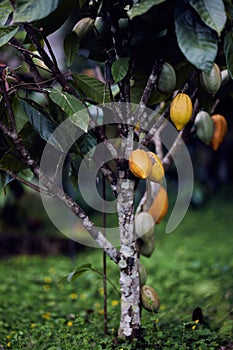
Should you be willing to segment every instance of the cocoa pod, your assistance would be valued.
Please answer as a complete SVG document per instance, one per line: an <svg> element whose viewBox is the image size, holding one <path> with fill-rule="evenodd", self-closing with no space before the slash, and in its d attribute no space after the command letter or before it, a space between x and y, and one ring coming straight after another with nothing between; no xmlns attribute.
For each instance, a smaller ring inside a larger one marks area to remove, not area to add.
<svg viewBox="0 0 233 350"><path fill-rule="evenodd" d="M146 212L141 212L135 216L135 232L138 238L140 238L144 241L148 241L153 236L155 223L153 218L152 215Z"/></svg>
<svg viewBox="0 0 233 350"><path fill-rule="evenodd" d="M200 111L196 116L194 124L195 125L196 133L199 139L207 145L209 145L213 136L214 130L214 123L212 119L208 113L204 111Z"/></svg>
<svg viewBox="0 0 233 350"><path fill-rule="evenodd" d="M73 26L73 31L76 33L79 38L79 40L81 40L89 34L93 28L94 24L94 20L93 19L89 17L85 17L78 21L74 27Z"/></svg>
<svg viewBox="0 0 233 350"><path fill-rule="evenodd" d="M143 150L138 149L131 152L129 159L129 166L130 170L133 174L135 176L142 179L146 179L149 175L152 169L152 164L149 155Z"/></svg>
<svg viewBox="0 0 233 350"><path fill-rule="evenodd" d="M139 270L139 278L140 286L141 286L145 285L147 278L147 273L146 268L140 261Z"/></svg>
<svg viewBox="0 0 233 350"><path fill-rule="evenodd" d="M164 168L162 163L160 159L155 153L151 152L147 152L151 160L152 164L152 169L150 173L148 178L152 181L155 182L161 183L163 179L164 175Z"/></svg>
<svg viewBox="0 0 233 350"><path fill-rule="evenodd" d="M176 96L173 100L170 107L170 117L175 126L176 126L177 130L181 130L190 120L192 115L193 108L191 99L188 95L183 93L180 93L176 95Z"/></svg>
<svg viewBox="0 0 233 350"><path fill-rule="evenodd" d="M214 123L214 132L210 143L213 150L217 150L222 142L224 138L227 131L227 122L223 115L217 114L214 115L211 116L211 117Z"/></svg>
<svg viewBox="0 0 233 350"><path fill-rule="evenodd" d="M148 285L145 285L141 287L141 296L142 306L148 311L157 313L159 311L160 303L160 299L157 292L156 293L155 289Z"/></svg>
<svg viewBox="0 0 233 350"><path fill-rule="evenodd" d="M221 85L221 73L220 69L216 63L214 63L210 73L205 73L207 72L202 71L200 75L200 81L201 85L205 91L206 92L211 95L215 95L216 93L219 89Z"/></svg>
<svg viewBox="0 0 233 350"><path fill-rule="evenodd" d="M158 77L156 84L157 89L163 94L170 94L175 90L176 84L176 73L174 69L168 62L164 62L162 66L161 71Z"/></svg>
<svg viewBox="0 0 233 350"><path fill-rule="evenodd" d="M164 187L160 186L160 187L149 210L148 211L149 214L151 214L156 224L159 224L166 214L168 210L168 198L166 190L165 191Z"/></svg>
<svg viewBox="0 0 233 350"><path fill-rule="evenodd" d="M154 251L156 243L154 234L150 239L146 241L140 240L140 246L139 248L140 254L148 258L150 258L152 254Z"/></svg>

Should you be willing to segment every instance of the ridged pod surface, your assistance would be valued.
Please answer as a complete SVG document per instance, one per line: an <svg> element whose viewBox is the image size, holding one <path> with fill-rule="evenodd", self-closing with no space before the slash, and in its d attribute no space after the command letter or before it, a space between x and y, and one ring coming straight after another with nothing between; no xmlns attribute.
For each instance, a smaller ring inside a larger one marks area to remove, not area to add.
<svg viewBox="0 0 233 350"><path fill-rule="evenodd" d="M204 111L200 111L196 116L194 124L195 125L196 133L199 139L207 145L209 145L213 136L214 130L214 123L212 119L208 113Z"/></svg>
<svg viewBox="0 0 233 350"><path fill-rule="evenodd" d="M170 107L170 116L172 121L178 130L181 130L190 120L192 115L193 109L192 102L190 98L187 94L183 93L180 93L176 95L176 96L173 100Z"/></svg>
<svg viewBox="0 0 233 350"><path fill-rule="evenodd" d="M161 183L163 179L164 175L164 168L162 163L160 159L155 153L151 152L147 152L151 160L152 164L152 169L150 173L148 178L152 181L154 182Z"/></svg>
<svg viewBox="0 0 233 350"><path fill-rule="evenodd" d="M224 138L227 131L227 122L224 116L223 116L219 114L214 114L216 115L212 115L211 117L214 123L214 131L213 136L211 140L211 146L213 150L217 150L222 142Z"/></svg>
<svg viewBox="0 0 233 350"><path fill-rule="evenodd" d="M135 176L142 179L146 179L149 175L152 169L152 164L149 155L143 150L139 150L139 149L131 152L129 159L129 166L130 170L133 174Z"/></svg>
<svg viewBox="0 0 233 350"><path fill-rule="evenodd" d="M84 38L84 37L90 33L93 28L94 24L94 20L93 19L89 17L85 17L78 21L76 25L74 26L73 31L76 33L80 40Z"/></svg>
<svg viewBox="0 0 233 350"><path fill-rule="evenodd" d="M157 89L162 93L164 94L168 94L172 93L175 89L176 85L176 73L174 69L168 62L164 62L162 66L162 68L157 80L156 85Z"/></svg>
<svg viewBox="0 0 233 350"><path fill-rule="evenodd" d="M159 224L166 214L168 210L168 198L166 190L165 191L164 187L160 186L160 188L157 193L151 206L149 210L148 211L152 216L156 224Z"/></svg>
<svg viewBox="0 0 233 350"><path fill-rule="evenodd" d="M135 232L138 238L140 238L144 241L148 241L153 236L155 223L153 218L152 215L147 212L141 212L135 216Z"/></svg>
<svg viewBox="0 0 233 350"><path fill-rule="evenodd" d="M142 306L148 311L157 313L159 311L160 303L160 299L157 292L156 293L155 289L148 285L145 285L141 287L141 296Z"/></svg>
<svg viewBox="0 0 233 350"><path fill-rule="evenodd" d="M200 75L200 81L202 86L205 91L211 95L215 95L216 93L219 89L221 85L221 80L222 80L221 76L221 72L220 69L216 63L214 63L210 73L205 73L207 72L202 71Z"/></svg>

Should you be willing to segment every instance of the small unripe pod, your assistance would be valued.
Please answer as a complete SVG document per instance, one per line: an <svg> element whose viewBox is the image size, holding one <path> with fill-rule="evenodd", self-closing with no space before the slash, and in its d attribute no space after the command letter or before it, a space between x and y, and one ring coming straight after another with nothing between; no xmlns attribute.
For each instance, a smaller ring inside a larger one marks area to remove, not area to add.
<svg viewBox="0 0 233 350"><path fill-rule="evenodd" d="M175 89L176 85L176 74L174 69L169 63L165 62L164 63L162 66L162 68L157 80L156 85L157 89L163 94L168 94L172 93Z"/></svg>
<svg viewBox="0 0 233 350"><path fill-rule="evenodd" d="M141 286L145 285L147 278L147 272L145 267L140 261L139 270L139 278L140 286Z"/></svg>
<svg viewBox="0 0 233 350"><path fill-rule="evenodd" d="M202 71L200 75L200 81L202 86L205 91L211 95L215 95L216 93L219 89L221 85L221 72L217 64L215 62L209 74L203 71Z"/></svg>
<svg viewBox="0 0 233 350"><path fill-rule="evenodd" d="M144 241L149 241L151 238L153 236L155 223L153 218L152 215L146 212L141 212L135 216L135 230L137 237L142 239Z"/></svg>
<svg viewBox="0 0 233 350"><path fill-rule="evenodd" d="M196 133L199 139L207 145L209 145L213 136L214 130L214 123L212 119L208 113L204 111L200 111L196 116L194 124L196 129Z"/></svg>
<svg viewBox="0 0 233 350"><path fill-rule="evenodd" d="M94 20L93 19L89 17L85 17L78 21L76 25L74 26L73 30L77 35L79 38L79 40L81 40L90 33L93 28L94 24Z"/></svg>
<svg viewBox="0 0 233 350"><path fill-rule="evenodd" d="M149 239L151 240L146 241L142 241L141 239L140 249L139 247L140 254L148 258L150 258L155 248L155 244L156 244L155 240L155 236L154 235Z"/></svg>
<svg viewBox="0 0 233 350"><path fill-rule="evenodd" d="M141 296L142 306L147 310L151 312L158 312L160 305L160 299L157 292L150 286L146 285L145 285L141 287Z"/></svg>
<svg viewBox="0 0 233 350"><path fill-rule="evenodd" d="M160 159L155 153L151 152L147 152L150 157L152 164L152 169L150 173L148 179L154 182L156 182L161 183L163 179L164 175L164 168L162 163Z"/></svg>

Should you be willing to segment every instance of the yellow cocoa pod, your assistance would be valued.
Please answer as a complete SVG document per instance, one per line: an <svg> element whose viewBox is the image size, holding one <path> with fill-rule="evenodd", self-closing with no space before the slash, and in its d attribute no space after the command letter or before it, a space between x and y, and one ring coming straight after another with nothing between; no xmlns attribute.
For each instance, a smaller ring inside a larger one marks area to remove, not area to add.
<svg viewBox="0 0 233 350"><path fill-rule="evenodd" d="M176 95L176 96L173 100L170 107L170 116L172 121L178 130L180 130L190 121L192 114L193 109L192 102L190 98L187 94L181 93L180 93Z"/></svg>
<svg viewBox="0 0 233 350"><path fill-rule="evenodd" d="M227 122L223 115L217 114L213 115L211 117L214 123L214 131L213 136L210 143L213 150L217 150L222 142L224 138L227 131Z"/></svg>
<svg viewBox="0 0 233 350"><path fill-rule="evenodd" d="M135 232L138 238L140 238L144 241L148 241L153 236L155 223L153 218L152 215L146 212L141 212L135 216Z"/></svg>
<svg viewBox="0 0 233 350"><path fill-rule="evenodd" d="M166 214L168 210L168 198L166 190L165 191L164 187L160 186L160 187L149 210L148 211L152 216L153 217L156 224L159 224Z"/></svg>
<svg viewBox="0 0 233 350"><path fill-rule="evenodd" d="M129 166L130 170L133 174L135 176L142 179L146 179L149 175L151 171L152 167L152 164L149 155L143 150L138 149L131 152L129 159Z"/></svg>
<svg viewBox="0 0 233 350"><path fill-rule="evenodd" d="M79 40L81 40L90 33L93 28L94 24L94 20L93 19L89 17L85 17L78 21L74 27L73 30L77 35L79 38Z"/></svg>
<svg viewBox="0 0 233 350"><path fill-rule="evenodd" d="M147 278L147 273L146 268L140 261L139 270L139 276L140 286L141 286L145 285Z"/></svg>
<svg viewBox="0 0 233 350"><path fill-rule="evenodd" d="M160 159L155 153L151 152L147 152L151 160L152 164L152 169L148 178L152 181L155 182L161 183L163 179L164 175L164 168L162 163Z"/></svg>
<svg viewBox="0 0 233 350"><path fill-rule="evenodd" d="M157 292L156 293L155 289L148 285L145 285L141 287L141 296L142 306L148 311L157 313L159 309L160 305L160 299Z"/></svg>
<svg viewBox="0 0 233 350"><path fill-rule="evenodd" d="M156 243L154 234L150 239L150 240L145 241L141 240L139 240L140 242L139 250L141 255L142 255L148 258L151 256L155 248Z"/></svg>
<svg viewBox="0 0 233 350"><path fill-rule="evenodd" d="M216 63L214 63L212 68L210 72L208 73L202 71L200 75L200 81L202 86L205 91L211 95L215 95L216 93L219 89L221 85L221 80L222 80L221 76L221 72L220 69Z"/></svg>

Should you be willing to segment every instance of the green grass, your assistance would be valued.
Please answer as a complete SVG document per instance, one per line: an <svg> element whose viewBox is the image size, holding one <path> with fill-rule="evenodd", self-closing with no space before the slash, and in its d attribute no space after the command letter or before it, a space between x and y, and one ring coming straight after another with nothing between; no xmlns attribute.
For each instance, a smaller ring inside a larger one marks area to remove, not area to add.
<svg viewBox="0 0 233 350"><path fill-rule="evenodd" d="M78 253L75 262L64 256L47 257L31 256L21 256L5 259L0 262L0 349L72 350L77 349L180 349L206 350L217 349L233 341L233 238L232 229L233 225L232 204L232 189L228 189L210 198L201 208L189 210L182 223L173 233L168 234L164 233L166 220L156 227L156 248L151 258L141 258L148 271L147 283L156 289L161 299L161 307L159 313L154 315L143 309L142 314L143 333L140 341L128 343L116 341L120 307L118 293L108 284L108 306L109 316L107 337L103 337L103 316L102 283L101 277L93 272L86 272L71 284L65 280L58 284L59 279L84 263L91 263L96 269L101 270L102 262L102 252L98 249L91 249ZM117 266L108 261L108 276L117 287L119 275ZM192 321L192 312L197 306L202 308L205 319L204 325Z"/></svg>

